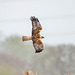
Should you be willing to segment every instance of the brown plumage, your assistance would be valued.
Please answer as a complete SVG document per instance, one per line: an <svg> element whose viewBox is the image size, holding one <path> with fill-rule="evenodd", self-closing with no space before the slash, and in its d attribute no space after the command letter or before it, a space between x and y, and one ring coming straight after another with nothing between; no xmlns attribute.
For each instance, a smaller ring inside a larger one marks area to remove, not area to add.
<svg viewBox="0 0 75 75"><path fill-rule="evenodd" d="M43 49L43 44L41 40L43 37L44 39L44 37L40 35L40 31L42 30L42 27L38 19L39 18L37 18L33 16L29 19L32 21L32 36L31 37L23 36L22 39L24 41L32 40L33 41L33 45L35 49L35 53L38 53L42 51Z"/></svg>

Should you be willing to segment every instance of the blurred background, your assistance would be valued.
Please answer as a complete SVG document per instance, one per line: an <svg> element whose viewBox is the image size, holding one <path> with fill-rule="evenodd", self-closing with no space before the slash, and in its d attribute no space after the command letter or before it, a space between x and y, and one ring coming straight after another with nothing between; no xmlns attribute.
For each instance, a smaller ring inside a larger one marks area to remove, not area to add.
<svg viewBox="0 0 75 75"><path fill-rule="evenodd" d="M68 75L69 72L71 72L71 75L75 75L75 0L0 0L0 75L24 75L24 71L27 70L31 70L34 72L39 72L40 75ZM32 27L30 19L31 16L37 16L43 28L42 32L41 30L41 35L42 35L46 38L42 40L44 44L44 50L40 53L36 54L34 48L32 44L32 41L22 42L21 38L23 35L27 36L31 36Z"/></svg>

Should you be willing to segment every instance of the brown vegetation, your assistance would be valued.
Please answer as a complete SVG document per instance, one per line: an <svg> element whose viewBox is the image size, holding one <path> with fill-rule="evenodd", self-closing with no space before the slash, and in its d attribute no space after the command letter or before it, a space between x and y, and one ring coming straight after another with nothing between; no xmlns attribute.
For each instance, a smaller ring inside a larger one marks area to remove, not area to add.
<svg viewBox="0 0 75 75"><path fill-rule="evenodd" d="M25 71L26 72L23 74L27 75L39 75L37 71L36 73L37 74L35 74L31 71Z"/></svg>

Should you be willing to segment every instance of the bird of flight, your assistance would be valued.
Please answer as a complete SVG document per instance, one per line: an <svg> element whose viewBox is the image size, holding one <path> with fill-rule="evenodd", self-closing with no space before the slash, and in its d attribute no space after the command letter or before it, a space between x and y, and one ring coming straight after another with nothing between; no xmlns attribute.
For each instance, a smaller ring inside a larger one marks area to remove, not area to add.
<svg viewBox="0 0 75 75"><path fill-rule="evenodd" d="M42 30L42 27L38 19L39 18L34 17L36 16L31 16L30 19L32 23L32 33L31 37L26 36L22 36L22 41L25 41L32 40L34 48L35 48L35 53L37 53L41 52L44 48L43 49L43 44L41 40L43 37L44 39L44 37L40 35L40 31Z"/></svg>

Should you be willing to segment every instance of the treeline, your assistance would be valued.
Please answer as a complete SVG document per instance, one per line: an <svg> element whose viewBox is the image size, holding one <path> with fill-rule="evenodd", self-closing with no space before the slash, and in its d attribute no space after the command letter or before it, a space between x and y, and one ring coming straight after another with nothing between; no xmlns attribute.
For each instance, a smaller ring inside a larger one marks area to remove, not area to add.
<svg viewBox="0 0 75 75"><path fill-rule="evenodd" d="M4 73L8 73L9 73L9 69L11 70L10 73L11 74L5 74L8 75L23 75L23 71L26 70L32 70L33 72L37 72L35 71L39 72L39 75L66 75L70 72L72 72L72 75L74 75L75 73L75 46L73 45L65 45L53 46L46 45L44 46L44 50L40 53L36 54L31 41L29 42L22 42L21 37L19 36L11 36L7 38L2 42L0 42L0 71L0 75L4 75ZM5 67L2 65L6 65L8 67L7 72L6 71L4 72L1 71L3 69L4 71Z"/></svg>

